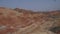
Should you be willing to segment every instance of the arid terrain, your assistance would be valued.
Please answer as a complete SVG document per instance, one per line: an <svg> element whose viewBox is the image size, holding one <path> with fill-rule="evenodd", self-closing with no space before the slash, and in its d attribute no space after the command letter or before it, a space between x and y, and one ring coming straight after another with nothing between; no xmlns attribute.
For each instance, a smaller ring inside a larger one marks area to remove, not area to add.
<svg viewBox="0 0 60 34"><path fill-rule="evenodd" d="M45 12L35 12L28 10L21 9L17 8L13 9L10 8L0 7L0 34L56 34L60 34L59 31L60 33L60 30L56 30L55 32L51 30L55 27L60 27L60 10L57 10Z"/></svg>

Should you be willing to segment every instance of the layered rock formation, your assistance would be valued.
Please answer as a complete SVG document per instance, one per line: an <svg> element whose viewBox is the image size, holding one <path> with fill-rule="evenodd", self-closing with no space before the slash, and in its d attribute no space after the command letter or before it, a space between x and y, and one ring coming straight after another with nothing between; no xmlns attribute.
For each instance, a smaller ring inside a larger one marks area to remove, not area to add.
<svg viewBox="0 0 60 34"><path fill-rule="evenodd" d="M20 11L20 9L12 9L1 7L0 10L0 34L57 34L49 30L54 27L60 26L60 22L59 24L60 20L60 12L59 11L55 11L54 13L54 11L50 12L31 12L33 11L29 12L25 10Z"/></svg>

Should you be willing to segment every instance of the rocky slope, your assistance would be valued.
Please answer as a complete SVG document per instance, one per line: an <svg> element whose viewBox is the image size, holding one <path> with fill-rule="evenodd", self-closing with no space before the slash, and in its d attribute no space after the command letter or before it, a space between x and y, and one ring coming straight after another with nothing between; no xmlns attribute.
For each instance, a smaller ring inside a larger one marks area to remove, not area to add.
<svg viewBox="0 0 60 34"><path fill-rule="evenodd" d="M29 11L29 12L26 10L18 9L20 8L12 9L8 8L0 7L0 34L57 34L53 32L49 29L51 29L58 26L60 27L60 22L59 24L60 20L60 11L56 11L48 12L34 12L30 11L32 12Z"/></svg>

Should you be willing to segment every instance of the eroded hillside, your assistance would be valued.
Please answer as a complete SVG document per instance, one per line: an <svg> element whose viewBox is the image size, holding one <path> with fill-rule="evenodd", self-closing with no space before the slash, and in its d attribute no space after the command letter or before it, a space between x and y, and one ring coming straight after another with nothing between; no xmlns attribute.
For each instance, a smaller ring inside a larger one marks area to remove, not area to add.
<svg viewBox="0 0 60 34"><path fill-rule="evenodd" d="M8 8L0 7L0 34L57 34L49 30L51 29L51 28L59 26L60 28L60 22L59 24L60 20L60 10L48 12L34 12L30 11L17 8L16 9L12 9Z"/></svg>

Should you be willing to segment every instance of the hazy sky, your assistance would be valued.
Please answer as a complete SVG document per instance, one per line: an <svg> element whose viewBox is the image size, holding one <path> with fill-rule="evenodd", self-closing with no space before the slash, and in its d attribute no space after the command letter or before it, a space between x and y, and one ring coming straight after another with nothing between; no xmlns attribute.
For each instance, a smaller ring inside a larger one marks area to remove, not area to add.
<svg viewBox="0 0 60 34"><path fill-rule="evenodd" d="M44 10L42 11L49 10L60 10L60 0L55 0L57 1L53 0L0 0L0 7L5 7L16 8L17 7L18 8L22 8L34 10Z"/></svg>

